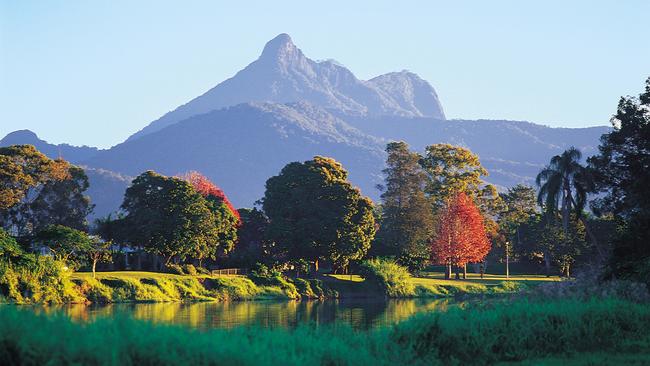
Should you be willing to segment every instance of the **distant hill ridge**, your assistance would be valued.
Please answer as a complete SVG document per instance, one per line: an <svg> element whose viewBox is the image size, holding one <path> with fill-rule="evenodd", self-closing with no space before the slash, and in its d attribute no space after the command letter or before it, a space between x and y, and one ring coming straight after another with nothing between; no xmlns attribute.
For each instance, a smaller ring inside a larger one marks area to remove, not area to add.
<svg viewBox="0 0 650 366"><path fill-rule="evenodd" d="M553 128L526 122L498 120L447 120L434 88L415 74L405 71L386 74L367 81L359 80L346 68L333 61L316 62L306 57L285 33L267 42L260 57L234 76L150 124L124 142L106 150L87 147L49 144L27 130L13 132L0 141L0 146L15 144L32 144L52 158L61 157L87 168L91 182L90 196L97 205L96 216L102 216L119 208L125 188L133 177L150 168L169 176L197 169L223 188L236 207L249 207L263 195L265 181L289 162L306 160L316 155L329 156L341 161L350 174L351 181L362 189L363 193L376 200L380 197L375 185L382 182L386 142L403 139L419 152L432 143L449 143L466 147L477 153L490 173L489 181L503 188L520 183L532 184L537 173L552 156L571 146L576 146L587 155L595 153L601 135L609 131L609 127L575 128Z"/></svg>

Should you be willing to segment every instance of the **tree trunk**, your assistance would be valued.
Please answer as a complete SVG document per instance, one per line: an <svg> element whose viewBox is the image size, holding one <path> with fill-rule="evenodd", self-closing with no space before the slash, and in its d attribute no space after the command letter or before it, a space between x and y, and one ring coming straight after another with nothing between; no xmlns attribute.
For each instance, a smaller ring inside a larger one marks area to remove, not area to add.
<svg viewBox="0 0 650 366"><path fill-rule="evenodd" d="M460 266L456 266L456 268L455 279L458 280L460 279Z"/></svg>
<svg viewBox="0 0 650 366"><path fill-rule="evenodd" d="M97 259L93 259L92 267L92 271L93 279L97 278L96 277L96 269Z"/></svg>
<svg viewBox="0 0 650 366"><path fill-rule="evenodd" d="M451 277L452 270L451 263L447 263L445 270L445 279L450 279Z"/></svg>
<svg viewBox="0 0 650 366"><path fill-rule="evenodd" d="M463 279L466 279L467 277L467 264L464 264L463 267Z"/></svg>
<svg viewBox="0 0 650 366"><path fill-rule="evenodd" d="M544 252L543 255L544 256L545 268L546 276L549 277L550 277L551 265L550 254L549 256L548 252Z"/></svg>
<svg viewBox="0 0 650 366"><path fill-rule="evenodd" d="M319 269L319 261L317 258L314 262L314 264L315 272L318 273Z"/></svg>
<svg viewBox="0 0 650 366"><path fill-rule="evenodd" d="M568 233L569 220L570 206L571 203L574 203L571 193L570 184L568 177L566 177L563 182L563 187L562 210L562 218L564 233Z"/></svg>
<svg viewBox="0 0 650 366"><path fill-rule="evenodd" d="M566 268L566 277L569 278L570 278L570 264L567 263Z"/></svg>

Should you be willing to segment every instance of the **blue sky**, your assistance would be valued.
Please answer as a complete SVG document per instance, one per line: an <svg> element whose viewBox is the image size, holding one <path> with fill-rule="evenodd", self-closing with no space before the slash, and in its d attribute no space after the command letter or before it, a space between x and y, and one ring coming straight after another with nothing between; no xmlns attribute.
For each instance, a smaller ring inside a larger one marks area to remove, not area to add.
<svg viewBox="0 0 650 366"><path fill-rule="evenodd" d="M221 82L257 58L266 41L286 31L307 56L314 59L335 58L364 80L386 72L408 69L432 83L437 90L448 118L526 120L553 126L577 127L607 124L621 95L638 94L650 72L650 1L348 1L208 1L20 1L0 0L0 136L17 129L29 128L48 141L107 147L118 143L153 120Z"/></svg>

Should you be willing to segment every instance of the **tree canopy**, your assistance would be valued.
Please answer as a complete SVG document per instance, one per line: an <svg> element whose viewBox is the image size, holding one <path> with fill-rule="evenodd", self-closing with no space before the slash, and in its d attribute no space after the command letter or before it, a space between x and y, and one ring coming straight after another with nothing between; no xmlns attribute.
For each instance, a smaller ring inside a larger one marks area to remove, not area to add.
<svg viewBox="0 0 650 366"><path fill-rule="evenodd" d="M625 227L614 241L614 247L610 264L613 274L617 273L623 276L642 276L646 283L650 283L650 196L648 192L650 181L650 77L645 82L645 90L637 97L623 97L619 100L617 111L612 119L613 131L602 136L598 155L592 157L588 160L594 174L597 188L601 196L592 207L597 214L612 213L620 216L626 221Z"/></svg>
<svg viewBox="0 0 650 366"><path fill-rule="evenodd" d="M179 178L162 176L152 171L147 171L134 179L131 186L126 190L124 201L121 207L126 213L123 219L126 232L123 236L133 245L142 247L146 250L165 257L168 264L174 256L183 259L191 254L196 255L212 255L219 244L219 232L216 219L207 200L187 182Z"/></svg>
<svg viewBox="0 0 650 366"><path fill-rule="evenodd" d="M268 238L276 244L276 253L287 260L312 259L318 268L319 259L328 258L338 267L346 267L349 261L362 258L368 250L375 234L375 225L372 202L347 181L347 172L341 164L330 158L316 156L311 160L291 163L285 166L278 175L267 180L265 194L262 202L264 211L270 221L267 232Z"/></svg>
<svg viewBox="0 0 650 366"><path fill-rule="evenodd" d="M420 155L409 150L409 146L404 142L391 142L386 146L387 158L386 167L383 171L386 183L382 190L382 204L380 228L373 253L377 255L388 255L397 257L399 262L407 266L411 269L421 269L430 257L429 243L432 237L434 229L434 220L432 206L424 191L428 179L420 164Z"/></svg>
<svg viewBox="0 0 650 366"><path fill-rule="evenodd" d="M447 265L461 266L482 261L489 252L491 245L486 233L483 218L478 208L470 197L461 191L450 199L438 218L437 234L431 245L432 257L435 263Z"/></svg>

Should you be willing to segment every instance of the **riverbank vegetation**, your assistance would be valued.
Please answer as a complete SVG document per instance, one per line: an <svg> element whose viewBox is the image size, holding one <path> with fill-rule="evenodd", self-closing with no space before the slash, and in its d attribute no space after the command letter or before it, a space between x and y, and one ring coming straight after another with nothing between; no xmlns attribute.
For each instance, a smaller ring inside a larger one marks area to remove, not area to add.
<svg viewBox="0 0 650 366"><path fill-rule="evenodd" d="M444 312L434 312L417 315L394 326L365 332L358 332L346 327L320 327L300 326L294 330L252 327L202 332L177 326L157 325L121 317L100 317L86 323L73 322L68 317L51 313L38 315L29 309L9 307L0 308L0 363L30 365L50 363L107 365L164 364L193 364L200 365L229 363L242 365L367 364L385 365L398 364L493 364L504 362L511 364L531 364L532 360L538 363L588 365L590 360L629 361L631 365L650 362L650 337L646 331L650 325L650 309L646 306L627 301L607 299L589 301L569 300L536 302L520 301L471 306L465 309L451 308Z"/></svg>

